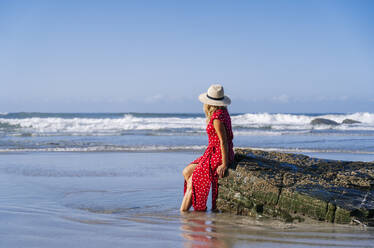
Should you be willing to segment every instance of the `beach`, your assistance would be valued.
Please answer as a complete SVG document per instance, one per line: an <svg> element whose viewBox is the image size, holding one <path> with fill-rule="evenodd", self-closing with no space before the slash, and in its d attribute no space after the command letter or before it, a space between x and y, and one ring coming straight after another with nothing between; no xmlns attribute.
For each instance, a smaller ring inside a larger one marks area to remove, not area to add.
<svg viewBox="0 0 374 248"><path fill-rule="evenodd" d="M0 1L0 32L0 248L44 248L189 247L193 248L282 247L286 248L329 247L374 247L374 17L374 1L330 0L326 1L51 1ZM205 209L205 200L208 192L207 211L179 211L188 208L190 191L196 210ZM191 185L186 172L192 161L198 161ZM223 177L216 180L216 172Z"/></svg>
<svg viewBox="0 0 374 248"><path fill-rule="evenodd" d="M0 247L124 247L218 247L284 247L313 247L317 246L370 247L374 239L374 229L355 226L334 225L325 223L310 223L288 224L278 221L263 221L253 218L208 212L204 213L193 212L180 214L179 207L183 192L183 180L180 173L186 162L192 160L197 154L184 152L164 153L147 153L95 152L91 153L71 152L62 153L54 152L36 152L32 153L12 153L2 154L0 158L0 212L2 224L0 228ZM212 206L209 200L208 207Z"/></svg>
<svg viewBox="0 0 374 248"><path fill-rule="evenodd" d="M116 113L78 114L4 113L0 118L0 221L0 247L203 247L371 247L374 240L374 229L370 227L334 224L312 221L293 223L210 212L211 202L208 198L208 213L192 212L180 214L179 209L183 194L183 182L182 169L203 152L208 142L204 128L204 116L200 114L162 114ZM316 157L339 160L374 161L374 113L354 113L350 114L233 114L234 146L301 153ZM312 126L308 123L320 115L340 122L346 118L356 118L363 123L337 126Z"/></svg>

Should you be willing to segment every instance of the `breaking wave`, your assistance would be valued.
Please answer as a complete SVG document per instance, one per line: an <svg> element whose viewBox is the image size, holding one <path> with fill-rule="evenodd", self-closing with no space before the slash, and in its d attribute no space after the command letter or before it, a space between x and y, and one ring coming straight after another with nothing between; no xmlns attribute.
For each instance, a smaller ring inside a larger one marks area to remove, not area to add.
<svg viewBox="0 0 374 248"><path fill-rule="evenodd" d="M70 118L62 114L45 114L37 116L29 117L23 113L22 118L17 116L14 112L4 116L0 116L0 131L8 132L12 135L24 135L25 133L32 136L67 135L123 135L141 132L152 135L184 134L189 135L204 133L206 125L204 117L179 114L158 114L125 114L118 117L104 116L104 118L88 118L86 114L76 114ZM340 114L281 114L259 113L235 114L231 115L233 128L236 135L275 135L305 132L319 130L352 131L374 131L374 113L364 113ZM311 121L316 118L323 118L337 122L340 124L335 126L325 125L311 125ZM344 119L349 119L361 122L360 123L348 124L342 124Z"/></svg>

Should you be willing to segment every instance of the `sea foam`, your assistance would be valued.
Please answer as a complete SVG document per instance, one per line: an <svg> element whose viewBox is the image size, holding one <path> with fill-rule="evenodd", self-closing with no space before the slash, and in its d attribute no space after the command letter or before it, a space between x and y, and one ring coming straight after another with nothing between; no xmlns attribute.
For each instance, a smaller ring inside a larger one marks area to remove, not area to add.
<svg viewBox="0 0 374 248"><path fill-rule="evenodd" d="M141 117L130 114L126 114L121 118L85 118L77 117L71 118L51 117L11 118L0 118L0 125L5 126L12 127L12 131L19 130L15 133L30 133L33 135L51 135L61 133L71 135L122 135L129 131L150 131L168 133L173 132L189 134L196 133L203 133L206 127L205 117L187 117L183 118L176 116L159 117L149 116L145 116ZM368 131L374 131L374 113L334 114L317 115L297 114L293 114L247 113L248 114L232 115L232 124L234 131L237 135L254 135L262 133L266 135L279 135L279 132L291 132L298 133L313 130ZM351 119L362 122L355 124L343 124L336 126L320 125L314 126L309 123L316 118L323 118L332 120L341 123L345 119Z"/></svg>

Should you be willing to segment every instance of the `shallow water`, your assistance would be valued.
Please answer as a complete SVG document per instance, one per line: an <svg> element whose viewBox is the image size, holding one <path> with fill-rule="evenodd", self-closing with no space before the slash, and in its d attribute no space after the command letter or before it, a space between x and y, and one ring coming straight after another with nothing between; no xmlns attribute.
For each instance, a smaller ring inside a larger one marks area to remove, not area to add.
<svg viewBox="0 0 374 248"><path fill-rule="evenodd" d="M195 152L156 152L152 153L104 152L81 153L77 152L25 152L1 153L0 161L0 247L165 247L335 247L371 247L374 243L374 229L357 226L346 226L314 222L308 223L288 224L276 221L209 212L204 213L192 212L180 214L179 209L183 193L183 179L181 173L182 168L199 155Z"/></svg>

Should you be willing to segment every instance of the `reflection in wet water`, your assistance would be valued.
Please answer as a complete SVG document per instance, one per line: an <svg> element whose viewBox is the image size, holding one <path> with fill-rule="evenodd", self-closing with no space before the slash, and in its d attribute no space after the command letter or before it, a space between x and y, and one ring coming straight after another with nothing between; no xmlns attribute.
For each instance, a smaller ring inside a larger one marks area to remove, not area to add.
<svg viewBox="0 0 374 248"><path fill-rule="evenodd" d="M191 213L181 213L181 219L180 217L181 225L181 234L185 240L184 245L187 248L198 248L221 247L225 248L230 247L223 238L219 236L216 229L215 222L205 218L207 213L199 212L193 212Z"/></svg>
<svg viewBox="0 0 374 248"><path fill-rule="evenodd" d="M181 235L184 239L184 247L191 247L195 248L206 247L302 247L371 247L374 240L374 234L373 229L361 226L354 226L338 225L316 222L310 219L305 223L292 224L274 220L266 219L261 220L253 218L219 213L188 212L181 214L180 220L181 224L180 229Z"/></svg>
<svg viewBox="0 0 374 248"><path fill-rule="evenodd" d="M183 193L183 182L181 172L184 166L183 161L193 161L195 154L172 153L150 154L106 153L66 154L33 154L14 154L0 157L0 224L7 223L0 226L0 247L33 247L38 248L53 247L57 248L90 247L163 247L191 247L196 248L205 247L285 247L289 248L302 247L371 247L374 242L374 229L357 226L343 226L324 223L307 223L289 224L267 219L260 219L213 212L194 212L180 213L179 208ZM117 176L108 176L108 171L112 172Z"/></svg>

